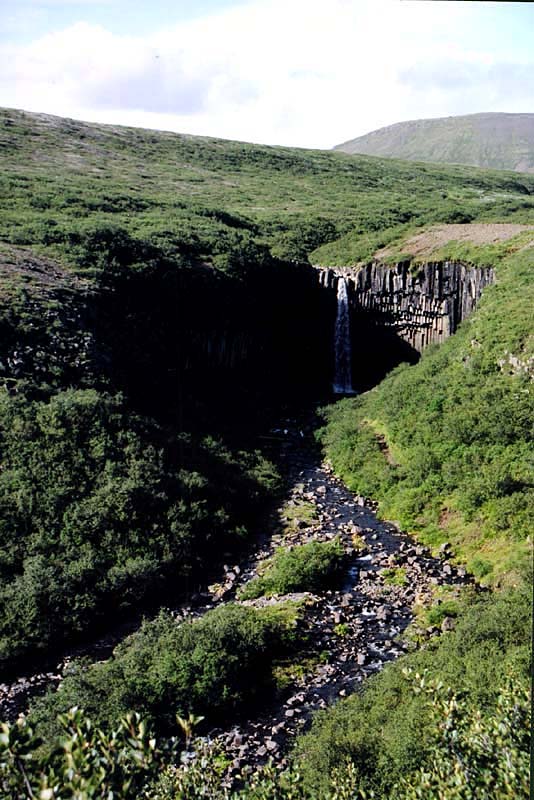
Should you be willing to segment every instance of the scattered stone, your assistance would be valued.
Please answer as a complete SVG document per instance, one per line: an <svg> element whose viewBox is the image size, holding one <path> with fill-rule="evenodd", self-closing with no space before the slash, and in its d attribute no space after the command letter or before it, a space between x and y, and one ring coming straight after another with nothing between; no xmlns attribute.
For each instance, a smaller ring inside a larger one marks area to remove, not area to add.
<svg viewBox="0 0 534 800"><path fill-rule="evenodd" d="M272 739L269 739L265 740L265 747L271 754L279 749L279 745L273 740Z"/></svg>

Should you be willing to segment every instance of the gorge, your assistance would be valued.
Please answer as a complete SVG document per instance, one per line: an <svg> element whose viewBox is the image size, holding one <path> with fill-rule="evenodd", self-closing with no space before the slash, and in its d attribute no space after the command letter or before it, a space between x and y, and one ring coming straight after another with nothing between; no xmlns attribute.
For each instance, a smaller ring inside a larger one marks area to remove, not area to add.
<svg viewBox="0 0 534 800"><path fill-rule="evenodd" d="M352 786L378 797L410 797L396 784L431 766L440 746L447 777L463 769L432 720L426 692L415 693L406 669L448 686L459 700L453 728L468 741L478 706L490 731L511 668L527 688L531 610L532 422L534 177L458 167L443 167L106 126L6 110L0 112L3 212L0 225L0 716L12 721L0 743L0 796L25 796L49 792L48 777L68 793L60 715L77 705L86 715L81 757L95 750L84 743L112 740L126 713L140 713L144 730L161 744L161 758L142 762L132 752L136 786L124 794L113 759L104 768L118 796L229 800L220 772L244 787L240 797L338 798L334 785L341 770ZM199 795L179 788L193 729L222 747L212 766L190 774L208 787ZM503 747L499 741L482 763L524 765L526 700ZM293 774L249 773L272 756L280 768L287 757L307 784L293 792ZM15 741L29 741L25 775L17 770ZM101 792L101 762L82 770ZM468 750L469 779L488 777Z"/></svg>
<svg viewBox="0 0 534 800"><path fill-rule="evenodd" d="M184 363L157 378L174 381L176 376L217 376L218 386L231 386L229 397L234 403L237 392L245 391L246 400L263 390L266 363L272 363L271 402L288 402L294 409L306 399L311 384L318 399L328 399L332 378L334 395L354 395L353 384L361 391L380 374L403 360L416 359L425 345L446 338L474 308L485 286L493 280L492 269L470 268L458 263L426 263L415 276L404 263L391 268L375 263L360 268L316 269L302 265L297 273L302 278L286 285L287 320L280 315L280 305L267 312L278 318L279 326L293 328L290 354L275 351L279 339L270 340L271 351L259 344L253 329L235 331L244 318L226 319L225 329L181 333L185 345L196 348L195 357L187 349ZM350 521L362 515L372 551L377 550L368 566L358 553L353 554L352 584L347 584L336 601L335 625L357 612L348 610L347 592L361 592L356 580L363 568L375 570L396 564L398 545L417 560L430 554L425 550L413 551L413 542L403 535L397 544L390 535L399 536L394 527L379 522L363 498L354 498L317 460L317 455L310 445L313 430L308 422L301 423L307 434L298 433L298 420L288 420L285 436L276 431L273 455L287 473L291 497L310 500L318 507L320 523L301 530L297 541L332 538L343 522L346 549L350 550L350 536L359 528ZM72 657L109 655L118 638L113 632L93 644L78 646L51 670L26 675L0 687L0 707L5 715L14 716L34 693L59 682ZM175 609L178 616L197 615L233 598L237 587L256 573L258 562L273 552L273 542L255 552L248 567L241 565L219 596L203 587L195 604ZM148 325L129 327L121 333L122 318L113 317L114 336L124 370L126 341L131 347L130 359L144 347L146 363L165 364L170 352L153 349ZM371 639L362 642L359 656L354 649L348 665L355 659L355 675L344 666L347 655L344 649L339 652L338 685L327 670L330 701L367 673L362 664L373 661L366 649ZM397 633L407 624L415 591L425 592L426 581L431 578L449 583L453 574L448 568L443 573L439 562L427 561L419 570L408 605L400 595L396 600L400 615ZM307 295L307 307L324 316L320 322L310 316L294 315L291 293ZM144 318L150 302L150 293L134 291L126 306ZM190 379L187 390L198 399L211 393L214 385L204 385L199 378ZM376 651L371 672L401 652L390 643L378 659ZM322 692L314 693L315 700L307 702L306 719L313 709L326 706ZM312 382L302 384L302 370L313 362L315 368ZM378 605L381 598L368 587L367 608ZM166 327L166 304L157 308L161 325ZM222 740L232 753L236 746L222 733ZM213 302L203 290L199 295L199 303ZM243 365L255 364L259 373L243 371ZM460 584L466 582L465 573L453 572ZM258 741L259 756L253 757L261 763L263 742ZM279 741L286 740L285 725L281 725ZM176 297L168 297L169 308L175 308ZM324 611L315 624L320 632ZM169 393L172 405L177 403L176 394ZM295 374L291 369L292 362L300 366ZM259 352L268 360L258 364ZM378 629L374 637L387 640ZM128 391L136 398L135 383ZM136 376L136 371L125 370L125 374ZM305 479L308 494L300 487ZM25 368L20 358L16 369ZM184 348L179 347L175 354L184 354ZM324 340L318 345L318 330ZM209 315L210 326L217 319ZM170 341L162 336L156 342ZM195 293L188 300L194 303Z"/></svg>

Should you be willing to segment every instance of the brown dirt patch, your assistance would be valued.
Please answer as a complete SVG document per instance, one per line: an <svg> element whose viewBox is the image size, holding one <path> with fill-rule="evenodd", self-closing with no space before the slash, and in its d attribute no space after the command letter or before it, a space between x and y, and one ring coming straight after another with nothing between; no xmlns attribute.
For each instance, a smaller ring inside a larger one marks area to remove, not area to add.
<svg viewBox="0 0 534 800"><path fill-rule="evenodd" d="M29 249L8 245L2 242L0 246L0 302L10 297L12 291L23 287L29 296L40 296L55 295L59 292L71 292L88 291L90 287L90 282L74 275L61 265L48 258L35 254Z"/></svg>
<svg viewBox="0 0 534 800"><path fill-rule="evenodd" d="M401 245L403 252L409 253L415 257L429 256L435 251L451 241L464 241L479 245L490 244L509 239L525 231L532 230L534 236L534 225L527 225L508 223L469 223L467 224L445 224L435 226L413 236ZM391 248L384 248L375 252L375 258L380 259L392 254Z"/></svg>
<svg viewBox="0 0 534 800"><path fill-rule="evenodd" d="M375 436L381 452L385 456L386 460L389 465L396 466L397 464L390 450L384 435L375 433Z"/></svg>

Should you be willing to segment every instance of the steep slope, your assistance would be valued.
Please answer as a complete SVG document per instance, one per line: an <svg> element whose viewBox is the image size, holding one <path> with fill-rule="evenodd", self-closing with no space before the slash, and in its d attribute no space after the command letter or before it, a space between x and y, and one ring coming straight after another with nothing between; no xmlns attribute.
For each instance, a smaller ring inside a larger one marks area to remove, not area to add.
<svg viewBox="0 0 534 800"><path fill-rule="evenodd" d="M452 543L455 551L481 581L514 584L532 556L529 535L534 503L531 469L533 400L532 385L534 358L531 311L533 300L534 230L527 230L507 243L481 244L451 241L439 247L429 233L426 255L421 252L421 235L398 243L397 250L407 259L414 248L421 254L410 262L412 274L417 275L426 258L434 266L439 259L493 265L495 284L484 288L479 308L444 344L427 348L416 366L401 365L371 391L329 407L323 441L334 467L351 489L378 499L384 516L418 533L427 544Z"/></svg>
<svg viewBox="0 0 534 800"><path fill-rule="evenodd" d="M379 129L336 146L335 150L353 154L363 154L427 162L471 165L485 168L509 170L530 173L534 173L534 113L480 113L469 115L401 122Z"/></svg>

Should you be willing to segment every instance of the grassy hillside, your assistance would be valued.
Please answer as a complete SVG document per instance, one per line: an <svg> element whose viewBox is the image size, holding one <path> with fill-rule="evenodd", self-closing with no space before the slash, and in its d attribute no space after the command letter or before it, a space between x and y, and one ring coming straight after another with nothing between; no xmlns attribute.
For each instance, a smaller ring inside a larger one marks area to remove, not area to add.
<svg viewBox="0 0 534 800"><path fill-rule="evenodd" d="M265 424L266 390L275 374L283 398L292 381L302 387L310 364L318 365L319 310L304 261L331 265L356 263L387 247L387 259L453 258L495 266L496 284L486 289L478 310L445 345L427 350L416 367L400 366L371 391L327 408L322 436L327 455L350 487L379 500L380 511L434 546L450 541L455 555L496 591L450 597L436 593L432 607L416 609L423 629L452 615L455 629L423 641L423 649L386 668L364 691L321 716L295 754L300 772L277 778L273 770L245 780L242 799L358 797L359 788L378 797L526 798L530 607L532 485L533 232L521 228L509 239L463 235L471 222L534 224L534 176L239 143L84 123L4 109L0 114L0 189L3 211L0 223L0 450L0 663L7 668L29 663L70 640L133 610L166 605L169 597L189 589L243 542L280 483L276 468L258 451L242 416ZM229 607L179 628L164 614L126 641L109 663L73 672L59 694L40 703L36 719L50 735L45 749L22 722L1 729L0 788L6 796L25 796L28 784L48 798L84 773L79 786L125 799L149 796L170 800L231 797L221 783L224 758L201 763L184 790L174 739L156 743L140 720L115 721L134 704L166 734L194 696L197 713L236 711L256 697L255 673L268 688L273 653L298 648L293 608L279 616ZM52 717L64 699L81 697L103 733L77 712L56 725ZM422 256L421 235L440 244ZM404 665L427 676L405 680ZM180 723L191 733L195 717ZM428 686L434 678L452 689Z"/></svg>
<svg viewBox="0 0 534 800"><path fill-rule="evenodd" d="M534 113L480 113L470 115L402 122L382 128L339 145L333 149L352 154L363 154L427 162L471 165L491 169L513 170L526 173L534 173Z"/></svg>
<svg viewBox="0 0 534 800"><path fill-rule="evenodd" d="M222 270L239 269L239 260L258 260L267 246L274 256L330 264L350 263L368 258L376 248L398 235L398 227L440 222L497 221L530 221L534 210L534 176L484 172L461 167L414 165L367 157L351 158L344 154L255 145L137 129L88 124L59 118L5 110L0 111L1 198L3 211L0 227L0 241L30 247L57 257L69 265L84 266L86 276L90 265L78 251L98 227L114 226L171 254L206 259Z"/></svg>

